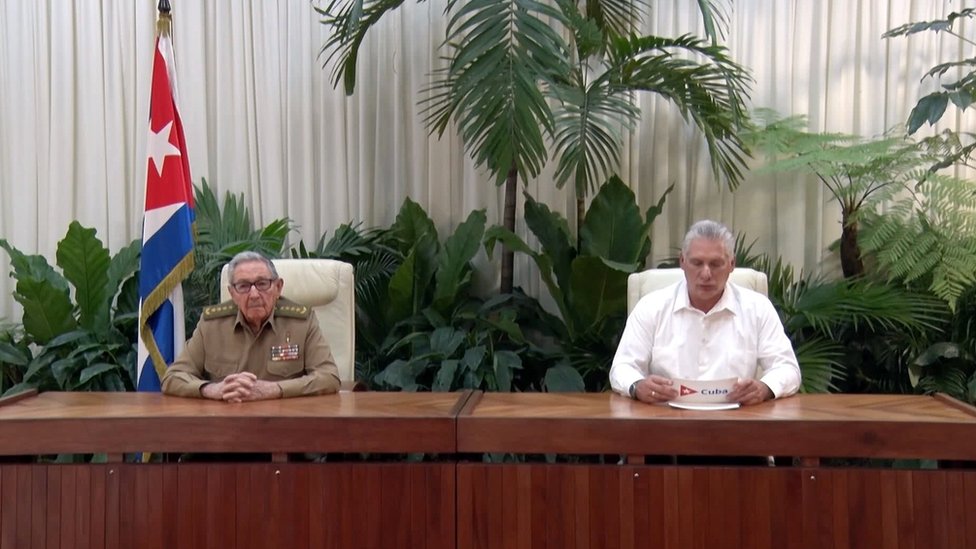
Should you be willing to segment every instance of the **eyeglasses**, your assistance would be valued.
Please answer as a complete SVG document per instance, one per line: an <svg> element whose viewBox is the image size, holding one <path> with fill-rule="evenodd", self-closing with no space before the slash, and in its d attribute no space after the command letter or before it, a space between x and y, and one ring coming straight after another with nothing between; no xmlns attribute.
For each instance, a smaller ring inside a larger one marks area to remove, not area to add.
<svg viewBox="0 0 976 549"><path fill-rule="evenodd" d="M260 292L268 291L271 287L275 279L260 279L253 282L248 282L244 281L232 283L231 286L238 294L245 294L250 292L251 287L255 288Z"/></svg>

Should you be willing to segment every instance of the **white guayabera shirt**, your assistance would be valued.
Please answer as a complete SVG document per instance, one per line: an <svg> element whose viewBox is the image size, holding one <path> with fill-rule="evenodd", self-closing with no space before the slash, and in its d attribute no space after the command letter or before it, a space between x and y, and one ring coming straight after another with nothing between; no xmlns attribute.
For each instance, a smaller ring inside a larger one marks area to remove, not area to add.
<svg viewBox="0 0 976 549"><path fill-rule="evenodd" d="M793 349L772 303L764 295L729 282L719 302L706 314L692 307L689 300L686 282L682 281L648 294L638 302L628 319L610 370L610 379L613 390L627 397L630 385L652 374L674 379L711 380L735 377L742 379L755 378L765 383L777 398L794 394L799 388L801 375Z"/></svg>

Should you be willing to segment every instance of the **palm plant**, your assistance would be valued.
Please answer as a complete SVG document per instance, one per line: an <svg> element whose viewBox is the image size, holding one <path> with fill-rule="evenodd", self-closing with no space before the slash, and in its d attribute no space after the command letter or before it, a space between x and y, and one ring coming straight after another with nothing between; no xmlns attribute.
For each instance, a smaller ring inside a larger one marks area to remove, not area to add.
<svg viewBox="0 0 976 549"><path fill-rule="evenodd" d="M580 224L586 195L618 168L623 130L633 128L641 113L634 101L636 92L646 91L663 95L704 133L714 169L733 189L741 178L743 145L737 134L749 76L715 43L717 10L711 0L698 1L712 43L693 37L668 38L635 35L647 3L621 0L556 1L555 5L528 0L447 0L448 32L442 48L446 50L447 65L434 73L425 102L428 129L441 135L454 122L477 166L485 166L495 176L496 184L505 184L503 226L514 233L518 177L537 177L550 156L545 140L550 137L558 162L556 183L560 186L573 179ZM333 32L321 50L334 67L333 84L343 83L346 93L354 92L359 49L369 29L387 13L401 6L404 0L332 0L323 8L315 8ZM502 256L502 293L512 291L512 250L506 249Z"/></svg>
<svg viewBox="0 0 976 549"><path fill-rule="evenodd" d="M933 162L927 148L904 137L885 137L878 139L865 139L857 136L835 133L813 133L805 131L806 121L804 116L780 117L771 110L758 110L755 115L757 124L743 136L756 150L764 152L770 162L758 171L796 171L814 174L840 206L842 231L840 243L841 266L845 277L852 278L866 274L858 239L859 215L875 196L893 190L901 190L915 182L914 171Z"/></svg>
<svg viewBox="0 0 976 549"><path fill-rule="evenodd" d="M803 376L802 392L881 390L903 392L911 390L908 372L910 361L925 345L926 334L940 330L947 316L944 304L927 293L914 291L902 286L885 284L865 278L831 280L797 273L779 258L775 260L762 253L739 265L753 268L767 273L769 297L779 313L785 329L793 344Z"/></svg>

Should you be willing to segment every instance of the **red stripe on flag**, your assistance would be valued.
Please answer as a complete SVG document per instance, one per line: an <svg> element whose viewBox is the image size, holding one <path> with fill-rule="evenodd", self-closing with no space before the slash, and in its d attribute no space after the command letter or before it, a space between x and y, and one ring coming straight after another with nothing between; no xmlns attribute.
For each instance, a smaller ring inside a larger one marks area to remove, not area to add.
<svg viewBox="0 0 976 549"><path fill-rule="evenodd" d="M180 151L180 155L172 155L163 157L160 175L153 159L147 157L147 180L145 200L145 210L150 210L176 203L188 203L190 207L194 207L186 144L181 120L173 96L166 61L159 48L159 41L163 38L157 38L154 59L150 105L150 131L157 133L172 122L172 126L169 133L169 142Z"/></svg>

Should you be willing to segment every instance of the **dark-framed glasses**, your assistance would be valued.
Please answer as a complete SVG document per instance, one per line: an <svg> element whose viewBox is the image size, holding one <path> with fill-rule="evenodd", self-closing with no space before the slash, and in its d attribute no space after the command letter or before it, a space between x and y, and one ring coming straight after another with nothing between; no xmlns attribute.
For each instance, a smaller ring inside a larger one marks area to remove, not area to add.
<svg viewBox="0 0 976 549"><path fill-rule="evenodd" d="M251 287L255 288L260 292L264 292L270 289L275 279L260 279L252 282L242 281L232 283L231 286L238 294L245 294L250 292Z"/></svg>

